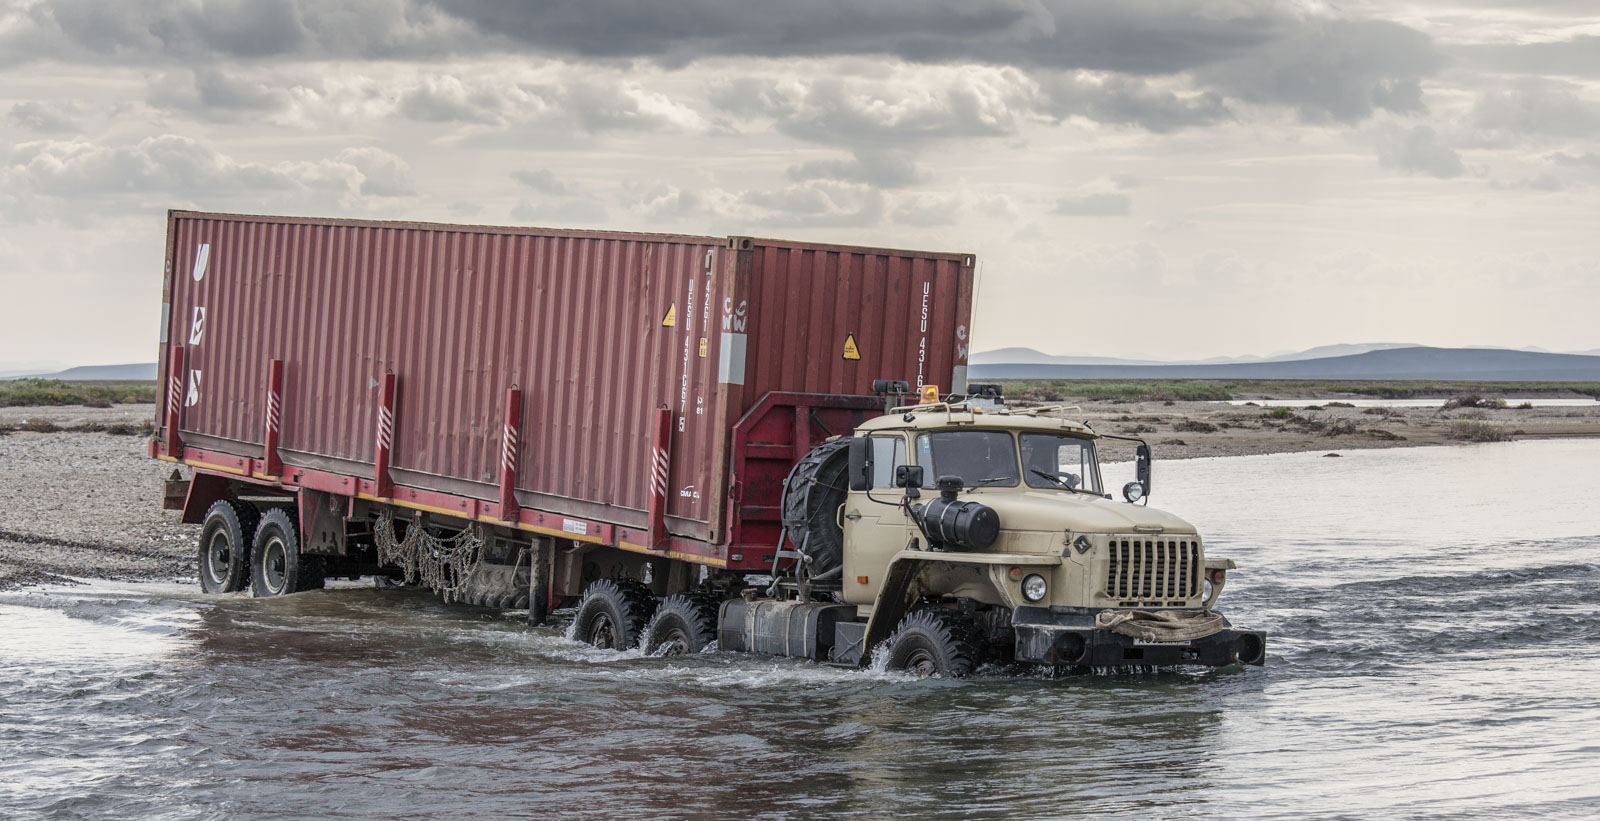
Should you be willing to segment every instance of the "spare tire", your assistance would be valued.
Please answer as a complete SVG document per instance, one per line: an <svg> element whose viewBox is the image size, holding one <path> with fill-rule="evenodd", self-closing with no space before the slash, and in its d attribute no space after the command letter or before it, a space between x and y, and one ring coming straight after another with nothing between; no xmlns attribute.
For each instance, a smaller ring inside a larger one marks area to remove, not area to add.
<svg viewBox="0 0 1600 821"><path fill-rule="evenodd" d="M847 479L849 437L841 437L816 446L793 468L785 484L782 502L783 525L793 547L809 557L806 576L820 580L837 580L842 572L843 556L843 534L838 519L838 509L845 503L849 489Z"/></svg>

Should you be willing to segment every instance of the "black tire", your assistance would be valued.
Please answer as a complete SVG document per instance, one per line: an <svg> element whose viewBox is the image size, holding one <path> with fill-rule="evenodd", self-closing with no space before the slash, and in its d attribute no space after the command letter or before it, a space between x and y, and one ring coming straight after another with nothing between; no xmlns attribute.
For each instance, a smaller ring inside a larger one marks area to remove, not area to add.
<svg viewBox="0 0 1600 821"><path fill-rule="evenodd" d="M598 580L590 584L583 594L574 622L573 637L601 649L628 650L637 646L651 617L656 609L657 600L644 585L636 580L618 577Z"/></svg>
<svg viewBox="0 0 1600 821"><path fill-rule="evenodd" d="M322 588L325 582L321 557L301 555L298 528L292 513L282 508L274 508L263 515L257 527L251 553L251 590L255 597L273 597Z"/></svg>
<svg viewBox="0 0 1600 821"><path fill-rule="evenodd" d="M846 500L849 491L847 479L849 438L841 438L817 446L798 462L787 478L782 498L782 518L789 541L799 550L803 544L805 554L810 557L807 575L835 581L843 565L843 533L837 518L838 509Z"/></svg>
<svg viewBox="0 0 1600 821"><path fill-rule="evenodd" d="M716 642L718 617L721 604L721 598L710 594L678 593L663 599L644 631L643 649L648 655L673 656L698 654Z"/></svg>
<svg viewBox="0 0 1600 821"><path fill-rule="evenodd" d="M203 592L210 594L236 592L249 586L251 546L260 514L253 504L227 499L214 502L206 513L198 542L198 573Z"/></svg>
<svg viewBox="0 0 1600 821"><path fill-rule="evenodd" d="M961 678L972 674L983 661L982 652L983 645L975 628L968 619L955 612L932 608L926 608L907 615L901 622L890 641L887 669L907 671L922 679L935 675L947 678Z"/></svg>

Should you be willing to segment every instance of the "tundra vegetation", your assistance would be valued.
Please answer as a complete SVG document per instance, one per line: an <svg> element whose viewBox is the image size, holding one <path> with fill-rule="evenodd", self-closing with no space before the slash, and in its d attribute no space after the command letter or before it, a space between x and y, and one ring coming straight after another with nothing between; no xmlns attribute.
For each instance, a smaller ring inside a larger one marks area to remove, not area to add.
<svg viewBox="0 0 1600 821"><path fill-rule="evenodd" d="M156 402L156 381L127 382L72 381L32 378L20 378L0 382L0 407L83 405L89 407L104 408L119 404L147 404Z"/></svg>

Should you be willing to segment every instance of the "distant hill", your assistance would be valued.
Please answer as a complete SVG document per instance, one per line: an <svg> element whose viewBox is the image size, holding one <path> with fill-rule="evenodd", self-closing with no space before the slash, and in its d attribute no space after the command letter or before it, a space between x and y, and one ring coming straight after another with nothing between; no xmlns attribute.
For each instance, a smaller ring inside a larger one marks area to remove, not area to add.
<svg viewBox="0 0 1600 821"><path fill-rule="evenodd" d="M1170 364L1155 360L1142 360L1100 356L1051 355L1027 347L1012 347L983 352L975 352L969 358L969 365L988 364L1038 364L1061 365L1143 365Z"/></svg>
<svg viewBox="0 0 1600 821"><path fill-rule="evenodd" d="M1370 351L1412 347L1419 347L1412 343L1361 343L1327 345L1296 352L1281 353L1268 356L1231 356L1213 357L1201 360L1183 360L1171 361L1093 356L1061 355L1046 354L1031 348L1021 347L1006 348L972 354L969 360L970 365L1027 364L1152 366L1159 365L1200 365L1287 361L1354 355Z"/></svg>
<svg viewBox="0 0 1600 821"><path fill-rule="evenodd" d="M156 379L157 363L137 363L133 364L89 366L80 366L49 374L35 374L37 378L53 379L67 381L144 381Z"/></svg>
<svg viewBox="0 0 1600 821"><path fill-rule="evenodd" d="M1420 347L1403 347L1342 356L1287 361L1190 365L1126 365L974 364L968 371L971 379L1019 378L1048 379L1335 379L1346 380L1427 379L1529 381L1600 381L1600 356L1543 353L1498 349L1455 349Z"/></svg>

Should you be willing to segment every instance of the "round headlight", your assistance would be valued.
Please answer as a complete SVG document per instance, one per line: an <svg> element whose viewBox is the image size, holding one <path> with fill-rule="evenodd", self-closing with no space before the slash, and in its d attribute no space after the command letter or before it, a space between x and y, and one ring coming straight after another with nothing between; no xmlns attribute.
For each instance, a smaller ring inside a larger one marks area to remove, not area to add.
<svg viewBox="0 0 1600 821"><path fill-rule="evenodd" d="M1131 503L1138 502L1144 495L1144 489L1142 483L1136 481L1128 483L1123 487L1123 494L1126 500Z"/></svg>
<svg viewBox="0 0 1600 821"><path fill-rule="evenodd" d="M1022 595L1028 602L1037 602L1043 600L1047 593L1047 582L1043 576L1036 574L1030 574L1023 579L1021 586Z"/></svg>

